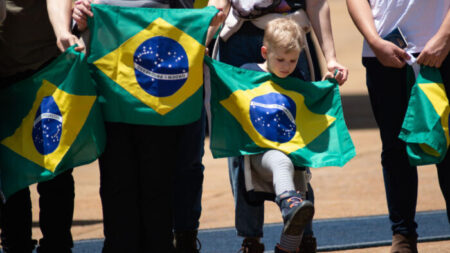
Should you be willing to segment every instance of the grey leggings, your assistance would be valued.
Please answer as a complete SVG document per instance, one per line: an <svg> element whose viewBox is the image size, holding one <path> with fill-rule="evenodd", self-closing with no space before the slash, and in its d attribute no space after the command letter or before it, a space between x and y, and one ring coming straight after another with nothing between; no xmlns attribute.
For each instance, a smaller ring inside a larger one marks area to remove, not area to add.
<svg viewBox="0 0 450 253"><path fill-rule="evenodd" d="M273 177L273 183L276 195L278 195L286 191L291 191L295 190L294 179L294 166L289 157L280 151L276 150L270 150L260 154L250 156L250 161L253 169L257 170L260 175L264 178L268 178Z"/></svg>

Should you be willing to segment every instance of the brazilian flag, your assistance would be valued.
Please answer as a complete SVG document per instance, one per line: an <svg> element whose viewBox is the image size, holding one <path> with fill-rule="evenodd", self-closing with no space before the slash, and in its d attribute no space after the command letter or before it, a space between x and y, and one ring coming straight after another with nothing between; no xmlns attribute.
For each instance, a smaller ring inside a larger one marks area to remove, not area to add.
<svg viewBox="0 0 450 253"><path fill-rule="evenodd" d="M92 4L92 10L95 17L87 21L91 32L90 53L88 60L92 65L92 74L98 84L100 92L100 100L106 121L135 124L158 125L181 125L193 122L200 118L203 96L203 57L204 59L206 33L210 22L218 11L213 7L201 9L163 9L137 8L101 5Z"/></svg>
<svg viewBox="0 0 450 253"><path fill-rule="evenodd" d="M342 166L348 161L355 156L355 149L344 120L338 85L334 79L320 82L306 82L299 79L290 77L281 79L269 73L259 72L237 68L205 57L205 61L209 69L209 76L210 84L206 83L206 88L210 85L211 92L209 101L211 126L211 133L210 140L212 153L215 158L255 154L263 152L269 149L277 149L288 155L296 166L320 167L327 166Z"/></svg>
<svg viewBox="0 0 450 253"><path fill-rule="evenodd" d="M74 51L72 47L44 68L29 78L14 84L0 91L0 109L2 117L2 124L0 124L0 174L1 190L6 198L15 192L34 183L48 180L68 169L92 162L98 157L104 148L105 138L103 120L94 85L89 75L88 67L83 54Z"/></svg>
<svg viewBox="0 0 450 253"><path fill-rule="evenodd" d="M412 88L407 110L400 134L399 138L406 142L409 160L411 165L422 165L439 163L443 160L447 152L450 143L449 128L449 115L450 111L449 102L439 69L425 66L421 66L420 71Z"/></svg>

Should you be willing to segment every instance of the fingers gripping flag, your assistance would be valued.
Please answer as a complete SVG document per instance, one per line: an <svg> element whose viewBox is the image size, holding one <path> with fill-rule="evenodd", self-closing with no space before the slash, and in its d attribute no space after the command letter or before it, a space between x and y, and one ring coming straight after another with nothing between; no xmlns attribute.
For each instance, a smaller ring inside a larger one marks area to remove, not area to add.
<svg viewBox="0 0 450 253"><path fill-rule="evenodd" d="M206 88L210 79L210 99L209 99L211 119L211 150L215 158L261 153L268 149L277 149L287 154L297 166L321 167L326 166L342 166L355 155L354 147L344 121L337 83L329 81L313 83L294 78L281 79L269 73L251 71L233 67L210 59L206 56L205 60L209 70L209 78L205 78Z"/></svg>
<svg viewBox="0 0 450 253"><path fill-rule="evenodd" d="M201 10L159 9L135 8L98 5L91 5L95 17L88 22L92 33L90 62L93 64L94 76L99 85L101 100L107 121L156 125L178 125L190 123L199 119L202 106L203 62L205 48L204 43L209 23L217 11L213 8L206 8Z"/></svg>
<svg viewBox="0 0 450 253"><path fill-rule="evenodd" d="M450 143L449 128L449 117L450 109L449 102L439 69L423 66L421 66L420 71L412 88L408 107L399 137L407 143L407 152L411 165L418 165L433 164L441 162L445 157Z"/></svg>
<svg viewBox="0 0 450 253"><path fill-rule="evenodd" d="M89 76L87 65L83 59L83 55L70 48L67 52L57 58L48 66L29 78L7 88L0 93L0 107L5 120L0 129L0 169L1 189L7 197L16 191L33 183L47 180L68 169L94 161L100 154L104 145L104 136L103 121L97 99L95 88Z"/></svg>

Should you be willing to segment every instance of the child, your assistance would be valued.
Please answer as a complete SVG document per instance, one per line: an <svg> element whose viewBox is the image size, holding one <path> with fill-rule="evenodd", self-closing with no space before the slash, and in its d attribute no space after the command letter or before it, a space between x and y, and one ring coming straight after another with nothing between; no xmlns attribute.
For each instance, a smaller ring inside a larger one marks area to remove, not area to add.
<svg viewBox="0 0 450 253"><path fill-rule="evenodd" d="M296 191L294 184L294 166L289 157L280 151L276 150L269 150L261 154L253 155L249 156L250 163L253 170L258 174L263 177L271 176L271 178L276 196L275 201L279 206L281 211L284 223L283 231L280 242L275 248L275 253L280 252L296 252L301 241L304 227L312 220L314 213L314 207L311 201L304 200L305 196ZM259 64L255 63L243 64L242 68L258 71L270 72L280 78L285 78L289 76L295 76L295 70L300 53L305 43L302 31L296 22L288 18L279 18L269 22L265 30L263 45L261 48L261 53L265 61ZM306 182L306 178L301 181Z"/></svg>

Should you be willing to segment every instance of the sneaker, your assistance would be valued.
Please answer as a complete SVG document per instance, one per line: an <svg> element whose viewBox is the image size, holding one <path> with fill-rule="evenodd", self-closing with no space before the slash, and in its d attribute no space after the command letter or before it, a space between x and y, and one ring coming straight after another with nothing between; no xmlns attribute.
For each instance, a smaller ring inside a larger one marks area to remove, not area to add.
<svg viewBox="0 0 450 253"><path fill-rule="evenodd" d="M274 250L274 253L299 253L299 252L298 248L296 251L287 251L286 249L280 248L282 247L278 244L277 244Z"/></svg>
<svg viewBox="0 0 450 253"><path fill-rule="evenodd" d="M317 242L315 237L311 235L304 235L302 238L302 240L299 249L299 253L316 253L317 251Z"/></svg>
<svg viewBox="0 0 450 253"><path fill-rule="evenodd" d="M314 213L314 207L312 202L307 200L303 200L301 194L295 191L286 191L276 197L275 201L280 207L284 223L283 233L290 235L299 235L306 225L312 220Z"/></svg>
<svg viewBox="0 0 450 253"><path fill-rule="evenodd" d="M260 243L257 239L253 238L245 238L243 241L241 249L237 252L248 253L263 253L265 249L264 244Z"/></svg>
<svg viewBox="0 0 450 253"><path fill-rule="evenodd" d="M197 237L198 230L193 230L191 231L187 231L175 232L174 241L175 252L178 253L199 253L201 248L201 244Z"/></svg>
<svg viewBox="0 0 450 253"><path fill-rule="evenodd" d="M392 242L391 253L416 253L418 252L417 247L417 235L413 235L407 236L400 234L394 234L392 238Z"/></svg>

